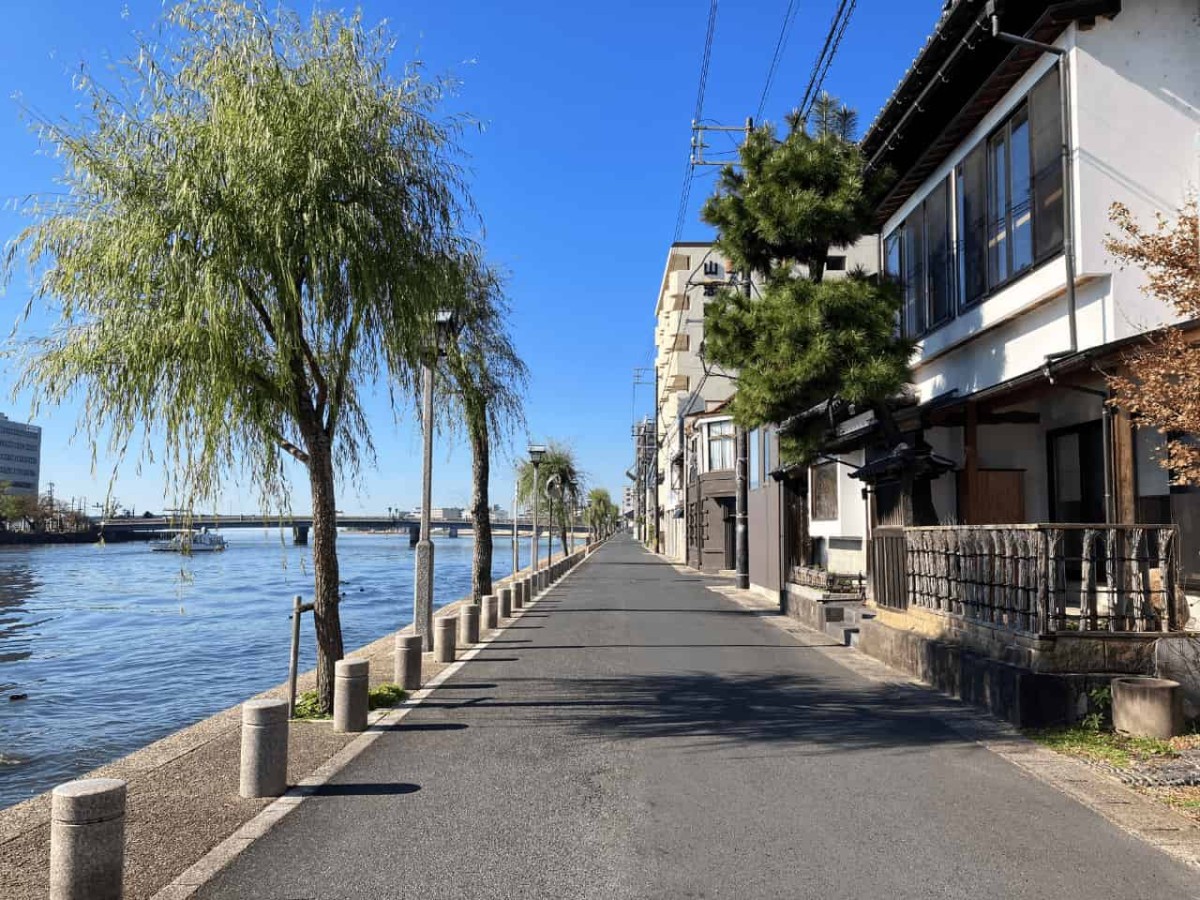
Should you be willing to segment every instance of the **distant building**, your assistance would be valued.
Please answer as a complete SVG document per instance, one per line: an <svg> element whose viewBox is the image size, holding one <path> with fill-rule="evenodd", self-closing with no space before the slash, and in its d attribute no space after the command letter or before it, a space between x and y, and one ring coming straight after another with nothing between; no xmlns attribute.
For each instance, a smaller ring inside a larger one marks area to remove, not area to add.
<svg viewBox="0 0 1200 900"><path fill-rule="evenodd" d="M460 507L431 507L430 512L430 520L441 521L449 520L454 521L464 519L464 510Z"/></svg>
<svg viewBox="0 0 1200 900"><path fill-rule="evenodd" d="M8 485L6 494L37 496L39 487L41 434L40 427L12 421L0 413L0 480Z"/></svg>

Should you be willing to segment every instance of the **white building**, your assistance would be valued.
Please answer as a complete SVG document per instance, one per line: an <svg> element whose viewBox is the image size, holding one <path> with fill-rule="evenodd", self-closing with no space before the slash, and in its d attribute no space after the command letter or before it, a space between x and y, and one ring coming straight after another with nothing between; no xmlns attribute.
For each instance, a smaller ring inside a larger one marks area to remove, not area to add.
<svg viewBox="0 0 1200 900"><path fill-rule="evenodd" d="M12 421L0 413L0 482L6 483L6 494L37 496L39 490L41 433L40 427Z"/></svg>
<svg viewBox="0 0 1200 900"><path fill-rule="evenodd" d="M657 447L659 527L661 531L661 550L667 557L682 562L687 560L685 517L685 416L715 409L732 395L734 386L727 372L702 360L705 306L721 286L734 279L723 257L707 242L678 242L670 246L656 301L655 358L658 414Z"/></svg>
<svg viewBox="0 0 1200 900"><path fill-rule="evenodd" d="M992 35L983 0L960 0L950 8L862 142L869 161L897 172L897 183L878 210L885 268L904 285L906 333L916 339L913 404L896 415L909 445L927 444L952 470L931 482L934 513L941 522L1179 523L1185 570L1195 570L1200 543L1200 507L1192 490L1172 488L1157 461L1163 436L1134 427L1127 414L1106 404L1105 374L1120 369L1122 348L1172 319L1170 310L1143 294L1143 273L1118 268L1105 249L1111 203L1122 202L1145 224L1160 212L1169 216L1200 183L1200 16L1195 0L1069 4L1012 1L1003 5L998 28L1055 46L1060 54L1016 46ZM842 424L843 438L832 446L849 465L827 464L810 472L811 532L814 539L866 537L872 522L885 523L896 499L880 488L867 508L851 471L883 454L874 417L865 415ZM1068 166L1063 166L1062 110L1067 109ZM1060 66L1065 66L1066 97L1060 93Z"/></svg>

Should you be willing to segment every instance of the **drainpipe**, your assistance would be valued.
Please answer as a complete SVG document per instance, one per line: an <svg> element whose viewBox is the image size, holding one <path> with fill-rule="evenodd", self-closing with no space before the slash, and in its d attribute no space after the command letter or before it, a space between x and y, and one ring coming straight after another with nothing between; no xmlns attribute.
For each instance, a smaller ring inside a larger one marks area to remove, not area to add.
<svg viewBox="0 0 1200 900"><path fill-rule="evenodd" d="M1069 51L1063 48L1005 32L1000 29L999 16L995 13L995 0L990 0L985 11L990 18L992 36L1001 41L1018 46L1034 49L1057 56L1060 96L1063 185L1063 251L1066 273L1066 294L1068 307L1069 349L1046 355L1048 360L1070 356L1078 351L1075 249L1074 232L1072 156L1069 62Z"/></svg>

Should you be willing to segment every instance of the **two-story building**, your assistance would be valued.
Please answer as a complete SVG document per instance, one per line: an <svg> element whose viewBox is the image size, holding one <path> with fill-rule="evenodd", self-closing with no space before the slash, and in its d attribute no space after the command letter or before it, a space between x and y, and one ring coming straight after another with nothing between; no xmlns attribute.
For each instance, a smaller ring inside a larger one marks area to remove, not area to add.
<svg viewBox="0 0 1200 900"><path fill-rule="evenodd" d="M1200 571L1200 493L1172 485L1160 461L1165 439L1111 404L1105 376L1121 371L1123 352L1173 320L1172 311L1144 293L1142 272L1117 267L1105 249L1111 204L1121 202L1145 223L1175 210L1200 183L1200 16L1195 0L1078 0L1074 2L957 0L947 11L861 142L870 167L895 172L894 185L878 207L882 268L903 286L902 329L917 341L911 398L894 413L909 459L924 452L925 501L917 524L897 448L883 446L880 424L869 414L841 423L830 461L809 471L813 530L825 521L829 537L846 537L890 525L942 525L900 534L902 576L887 584L882 605L919 606L938 613L932 636L957 635L976 649L1042 667L1063 664L1048 648L996 636L1000 632L1063 645L1088 633L1116 633L1143 650L1118 658L1121 666L1145 669L1148 643L1135 637L1181 626L1188 616L1176 587ZM1089 669L1077 652L1073 672ZM1114 671L1112 648L1103 665Z"/></svg>

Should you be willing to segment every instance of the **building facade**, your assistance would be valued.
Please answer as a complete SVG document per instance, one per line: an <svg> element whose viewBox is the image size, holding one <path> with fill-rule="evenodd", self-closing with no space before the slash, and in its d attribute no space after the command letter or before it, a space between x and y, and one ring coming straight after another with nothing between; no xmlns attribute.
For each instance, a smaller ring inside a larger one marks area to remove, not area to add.
<svg viewBox="0 0 1200 900"><path fill-rule="evenodd" d="M39 491L41 436L41 427L12 421L0 413L0 481L6 485L5 492L13 495L37 496Z"/></svg>
<svg viewBox="0 0 1200 900"><path fill-rule="evenodd" d="M687 521L688 497L688 419L718 409L735 391L731 373L703 360L705 306L718 290L736 278L724 259L709 242L681 242L670 246L655 306L655 356L657 421L658 525L661 535L660 550L669 558L683 563L689 559ZM732 479L713 476L696 481L708 504L726 506L733 503ZM709 547L709 558L725 552L723 548ZM727 416L718 428L733 428ZM704 465L697 467L709 475Z"/></svg>

